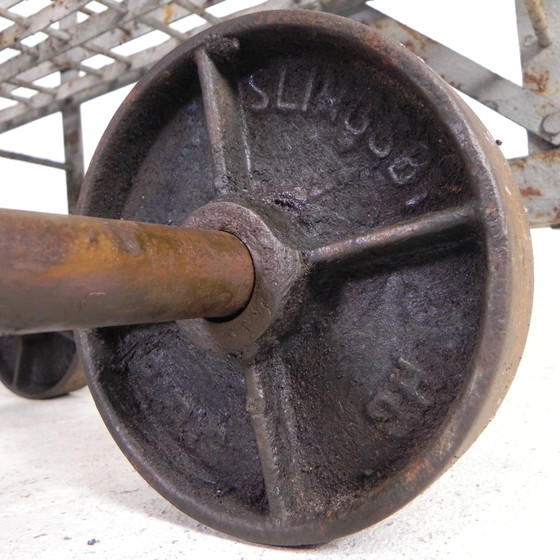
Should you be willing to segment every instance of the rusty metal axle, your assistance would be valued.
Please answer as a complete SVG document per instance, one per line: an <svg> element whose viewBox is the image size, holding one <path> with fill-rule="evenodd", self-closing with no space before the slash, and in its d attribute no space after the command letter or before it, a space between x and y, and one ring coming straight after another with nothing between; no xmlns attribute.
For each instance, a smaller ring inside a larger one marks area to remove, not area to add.
<svg viewBox="0 0 560 560"><path fill-rule="evenodd" d="M245 246L235 236L221 231L199 230L126 221L9 210L0 210L0 261L3 267L0 294L0 334L15 334L176 320L198 317L225 317L240 311L249 299L253 288L254 274L251 257Z"/></svg>

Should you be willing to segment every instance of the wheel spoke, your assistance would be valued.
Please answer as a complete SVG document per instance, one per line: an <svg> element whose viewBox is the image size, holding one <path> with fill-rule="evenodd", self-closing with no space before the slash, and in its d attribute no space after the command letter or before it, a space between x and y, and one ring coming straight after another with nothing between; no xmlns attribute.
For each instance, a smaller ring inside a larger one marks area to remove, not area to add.
<svg viewBox="0 0 560 560"><path fill-rule="evenodd" d="M12 381L12 385L15 389L19 388L23 380L22 375L23 365L24 361L25 343L25 337L21 336L22 337L18 337L16 358L14 366Z"/></svg>
<svg viewBox="0 0 560 560"><path fill-rule="evenodd" d="M222 72L206 48L200 48L195 55L202 92L206 122L211 150L214 182L218 194L242 190L246 188L249 183L249 153L246 140L245 128L242 113L240 109L236 87Z"/></svg>
<svg viewBox="0 0 560 560"><path fill-rule="evenodd" d="M74 335L74 331L70 330L67 330L63 331L58 331L57 334L64 338L69 340L73 342L75 340Z"/></svg>
<svg viewBox="0 0 560 560"><path fill-rule="evenodd" d="M294 412L290 402L289 383L286 369L280 357L277 355L267 361L256 361L247 368L246 374L247 396L247 409L251 416L260 457L271 518L282 520L300 509L301 505L297 503L298 496L304 495L301 491L301 482L297 474L297 447Z"/></svg>
<svg viewBox="0 0 560 560"><path fill-rule="evenodd" d="M433 242L445 241L469 227L475 222L476 217L473 203L468 203L452 209L436 212L405 222L373 230L367 233L355 236L310 250L306 254L309 263L313 264L335 262L363 256L385 255L389 253L405 250L416 246Z"/></svg>

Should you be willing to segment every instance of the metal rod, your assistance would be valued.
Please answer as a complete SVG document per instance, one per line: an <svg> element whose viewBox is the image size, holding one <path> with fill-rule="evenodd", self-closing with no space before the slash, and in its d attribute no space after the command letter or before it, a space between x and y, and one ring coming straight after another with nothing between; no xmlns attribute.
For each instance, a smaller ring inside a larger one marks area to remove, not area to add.
<svg viewBox="0 0 560 560"><path fill-rule="evenodd" d="M525 5L534 30L540 44L544 49L552 44L552 40L548 26L546 14L543 7L542 0L525 0Z"/></svg>
<svg viewBox="0 0 560 560"><path fill-rule="evenodd" d="M47 159L19 153L2 150L0 148L0 157L24 162L29 163L41 165L58 169L65 170L67 169L67 164L63 162L59 162Z"/></svg>
<svg viewBox="0 0 560 560"><path fill-rule="evenodd" d="M84 165L82 132L81 113L81 109L79 105L70 105L62 108L62 117L63 135L66 169L66 187L69 213L74 214L84 176ZM78 23L78 19L77 12L74 12L60 20L59 25L61 30L70 29ZM79 77L79 71L70 68L60 71L60 79L62 84L70 81Z"/></svg>
<svg viewBox="0 0 560 560"><path fill-rule="evenodd" d="M226 317L241 310L251 295L254 278L253 266L249 252L237 238L225 232L202 230L79 216L59 215L1 209L0 217L0 334L15 334L167 321L200 317Z"/></svg>

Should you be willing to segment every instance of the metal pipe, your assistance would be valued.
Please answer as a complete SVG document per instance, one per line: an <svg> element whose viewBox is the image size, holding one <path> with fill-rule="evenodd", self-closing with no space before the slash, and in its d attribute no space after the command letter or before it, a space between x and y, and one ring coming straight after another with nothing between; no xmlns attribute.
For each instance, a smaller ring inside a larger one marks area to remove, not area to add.
<svg viewBox="0 0 560 560"><path fill-rule="evenodd" d="M0 334L13 334L167 321L200 317L226 317L240 311L250 298L254 279L252 260L246 247L234 236L224 232L193 229L88 217L48 214L0 209Z"/></svg>

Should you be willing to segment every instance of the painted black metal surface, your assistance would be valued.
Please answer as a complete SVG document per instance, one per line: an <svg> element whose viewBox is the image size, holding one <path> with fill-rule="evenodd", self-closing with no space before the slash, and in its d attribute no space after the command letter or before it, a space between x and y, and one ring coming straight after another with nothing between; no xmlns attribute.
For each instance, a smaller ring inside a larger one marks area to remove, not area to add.
<svg viewBox="0 0 560 560"><path fill-rule="evenodd" d="M79 333L79 343L96 403L119 445L146 479L175 505L200 521L238 537L271 544L297 545L321 542L361 529L387 516L418 494L459 456L490 419L511 381L526 336L531 292L530 254L524 216L506 165L488 135L456 96L426 67L403 48L385 42L364 27L344 19L310 12L269 12L232 21L199 35L166 57L133 90L109 126L87 175L79 208L86 214L167 224L217 228L236 234L251 249L257 276L254 298L240 315L227 321L205 321L101 329Z"/></svg>

